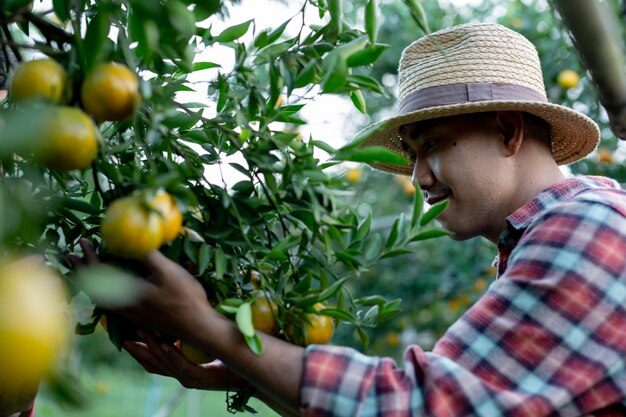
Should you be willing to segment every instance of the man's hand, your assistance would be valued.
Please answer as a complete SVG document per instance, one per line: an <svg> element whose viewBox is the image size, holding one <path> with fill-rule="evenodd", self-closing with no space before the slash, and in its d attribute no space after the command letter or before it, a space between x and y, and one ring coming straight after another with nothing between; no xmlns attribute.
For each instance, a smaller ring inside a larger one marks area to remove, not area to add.
<svg viewBox="0 0 626 417"><path fill-rule="evenodd" d="M186 388L223 391L240 387L243 380L240 376L230 370L219 360L204 364L195 364L188 360L175 346L163 343L153 333L146 331L139 331L140 336L144 342L126 341L123 346L136 361L148 372L177 379Z"/></svg>
<svg viewBox="0 0 626 417"><path fill-rule="evenodd" d="M116 308L112 310L130 319L141 328L152 329L177 337L183 340L193 340L201 323L205 322L208 317L219 315L209 304L205 291L198 281L182 267L168 258L160 252L156 250L151 252L141 260L152 274L139 282L141 296L133 305L122 308ZM99 263L99 259L92 246L83 238L80 243L84 253L85 261L89 264Z"/></svg>

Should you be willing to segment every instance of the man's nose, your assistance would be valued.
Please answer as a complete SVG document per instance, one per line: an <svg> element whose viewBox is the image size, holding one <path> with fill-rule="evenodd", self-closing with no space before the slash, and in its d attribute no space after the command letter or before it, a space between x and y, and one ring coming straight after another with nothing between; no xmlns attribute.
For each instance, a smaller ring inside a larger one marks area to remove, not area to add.
<svg viewBox="0 0 626 417"><path fill-rule="evenodd" d="M435 179L433 174L427 162L427 161L417 159L414 165L412 176L412 181L414 185L419 186L423 190L427 190L431 188L435 183Z"/></svg>

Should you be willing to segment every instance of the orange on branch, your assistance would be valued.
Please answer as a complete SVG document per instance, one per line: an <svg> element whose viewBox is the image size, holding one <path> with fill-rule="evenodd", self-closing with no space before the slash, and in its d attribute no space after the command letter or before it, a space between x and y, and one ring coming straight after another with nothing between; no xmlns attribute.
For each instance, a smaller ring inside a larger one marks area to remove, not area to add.
<svg viewBox="0 0 626 417"><path fill-rule="evenodd" d="M10 90L11 98L16 102L22 102L38 100L58 104L69 98L68 77L67 73L63 67L55 61L50 59L37 59L20 64L13 74L10 86Z"/></svg>
<svg viewBox="0 0 626 417"><path fill-rule="evenodd" d="M110 62L97 65L87 76L83 82L81 89L81 97L84 109L100 121L118 121L130 118L133 114L140 101L137 75L124 65Z"/></svg>
<svg viewBox="0 0 626 417"><path fill-rule="evenodd" d="M53 170L66 171L76 169L83 169L89 166L96 157L98 149L97 128L89 117L79 109L71 107L55 107L44 111L41 115L41 124L39 128L39 137L35 139L35 157L43 165Z"/></svg>
<svg viewBox="0 0 626 417"><path fill-rule="evenodd" d="M289 339L301 345L320 344L328 343L332 338L334 331L334 324L331 317L315 313L307 313L306 319L302 318L295 328L293 324L288 325L285 330ZM313 307L314 310L319 311L327 307L322 303L316 303Z"/></svg>
<svg viewBox="0 0 626 417"><path fill-rule="evenodd" d="M163 243L169 242L177 237L181 233L182 229L183 218L182 213L174 199L170 194L160 189L148 203L151 207L159 212L163 226Z"/></svg>
<svg viewBox="0 0 626 417"><path fill-rule="evenodd" d="M253 325L255 329L268 334L275 334L278 330L275 316L278 312L276 302L267 299L265 294L259 294L254 300L251 305Z"/></svg>
<svg viewBox="0 0 626 417"><path fill-rule="evenodd" d="M189 361L195 364L202 364L212 362L215 358L198 348L180 340L176 340L175 344L181 352Z"/></svg>
<svg viewBox="0 0 626 417"><path fill-rule="evenodd" d="M160 246L163 240L163 224L158 213L143 205L139 198L132 196L115 200L106 210L101 226L102 239L108 251L118 256L126 258L141 258Z"/></svg>
<svg viewBox="0 0 626 417"><path fill-rule="evenodd" d="M580 77L577 72L570 69L567 69L560 72L557 77L557 84L563 88L567 89L575 87L580 82Z"/></svg>
<svg viewBox="0 0 626 417"><path fill-rule="evenodd" d="M66 292L59 277L40 260L36 258L29 257L17 261L9 262L5 260L0 264L0 370L0 391L5 396L18 395L24 388L35 387L39 380L47 375L53 367L60 352L67 344L69 332L69 322L67 311Z"/></svg>

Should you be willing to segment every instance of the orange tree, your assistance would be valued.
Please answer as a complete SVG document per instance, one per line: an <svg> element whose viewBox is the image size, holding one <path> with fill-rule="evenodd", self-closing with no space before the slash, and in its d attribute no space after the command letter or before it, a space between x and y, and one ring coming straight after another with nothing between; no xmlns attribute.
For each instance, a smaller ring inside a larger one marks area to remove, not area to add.
<svg viewBox="0 0 626 417"><path fill-rule="evenodd" d="M358 148L369 132L363 132L355 141L338 149L314 137L302 139L295 128L307 123L300 114L303 107L321 93L348 95L359 111L366 112L362 91L382 92L379 81L357 70L370 67L387 46L377 43L377 4L370 0L362 8L364 27L352 27L343 20L341 0L305 1L296 16L271 28L258 28L253 20L237 23L217 32L211 22L225 18L226 7L218 0L170 0L166 2L140 0L53 1L53 10L35 11L29 1L3 1L1 52L10 96L2 104L0 203L4 214L0 228L2 251L40 252L65 277L71 273L64 260L68 252L77 252L79 239L86 238L96 245L101 256L118 268L97 266L77 276L70 288L73 295L84 289L95 303L89 316L78 315L77 333L90 334L105 314L109 336L116 346L135 332L127 323L98 307L98 303L119 304L133 299L132 275L142 271L136 259L155 247L190 270L203 285L216 308L236 321L251 350L262 352L254 324L264 322L264 329L295 343L327 342L337 324L348 323L368 342L364 329L398 313L398 300L388 301L384 296L353 297L347 284L380 260L407 253L409 243L442 235L431 223L442 206L422 214L423 201L417 192L411 216L400 216L387 231L372 232L372 216L362 218L342 200L343 181L331 172L342 161L408 163L383 148ZM232 68L198 58L197 51L226 46L235 59ZM181 93L194 91L190 77L203 70L213 70L197 103L182 102ZM308 26L305 15L315 12L324 23ZM296 25L295 35L285 29Z"/></svg>

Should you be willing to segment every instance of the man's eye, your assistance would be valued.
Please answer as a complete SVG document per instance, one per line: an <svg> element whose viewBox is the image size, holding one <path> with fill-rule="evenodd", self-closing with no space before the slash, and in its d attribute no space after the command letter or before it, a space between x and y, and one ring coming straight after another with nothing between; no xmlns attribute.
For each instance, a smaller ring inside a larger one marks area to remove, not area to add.
<svg viewBox="0 0 626 417"><path fill-rule="evenodd" d="M422 142L421 147L420 147L422 151L427 151L431 149L435 144L436 140L432 139L430 140L426 140Z"/></svg>

